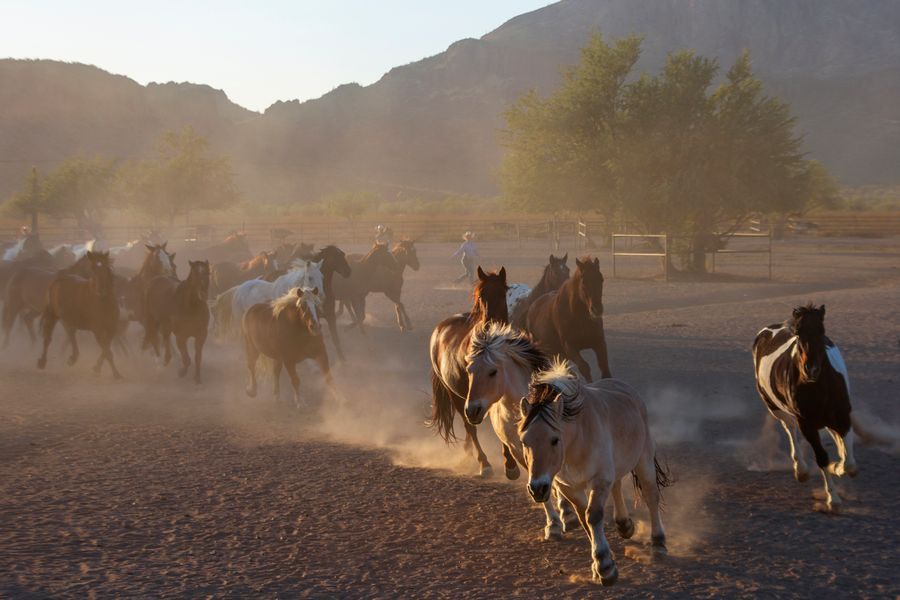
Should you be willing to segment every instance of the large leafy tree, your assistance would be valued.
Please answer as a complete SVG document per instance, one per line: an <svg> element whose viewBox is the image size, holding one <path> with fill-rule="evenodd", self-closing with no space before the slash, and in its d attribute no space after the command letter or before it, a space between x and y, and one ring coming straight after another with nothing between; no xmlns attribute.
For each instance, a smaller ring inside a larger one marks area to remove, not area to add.
<svg viewBox="0 0 900 600"><path fill-rule="evenodd" d="M607 44L596 34L583 50L580 64L567 73L560 88L545 100L528 93L508 111L505 141L508 151L500 176L508 200L526 209L595 209L612 219L635 224L648 233L665 232L675 237L690 270L705 269L705 252L737 229L753 214L796 212L834 192L820 164L805 159L788 105L764 93L761 83L753 76L748 53L741 55L715 88L718 62L687 51L672 52L659 74L631 76L640 53L640 38L632 36Z"/></svg>
<svg viewBox="0 0 900 600"><path fill-rule="evenodd" d="M155 158L131 163L122 172L123 187L133 207L157 220L165 219L172 223L178 217L199 209L219 209L226 208L236 202L239 196L230 163L227 159L210 156L208 141L189 126L179 132L167 132L161 138Z"/></svg>
<svg viewBox="0 0 900 600"><path fill-rule="evenodd" d="M114 160L99 157L95 158L71 157L64 162L47 176L43 183L43 207L45 212L54 216L74 219L80 226L96 235L100 234L100 224L105 210L114 203L114 186L117 170Z"/></svg>

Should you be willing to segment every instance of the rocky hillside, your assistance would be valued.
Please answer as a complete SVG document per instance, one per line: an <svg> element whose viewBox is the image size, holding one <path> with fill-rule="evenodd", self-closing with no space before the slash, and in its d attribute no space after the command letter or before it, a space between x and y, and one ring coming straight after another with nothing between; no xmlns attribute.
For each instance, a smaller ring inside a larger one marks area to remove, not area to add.
<svg viewBox="0 0 900 600"><path fill-rule="evenodd" d="M344 85L318 99L306 102L276 102L259 117L232 104L222 93L203 86L171 85L142 87L125 78L110 76L88 66L0 61L0 156L55 156L80 149L134 153L162 128L189 121L212 137L217 147L233 156L245 191L272 199L307 200L338 189L378 187L389 194L496 193L494 173L503 153L497 141L505 106L531 87L547 93L559 80L560 66L572 64L592 30L611 38L635 32L646 36L640 69L657 70L669 50L690 47L728 66L744 47L751 51L755 68L771 91L792 103L812 155L824 161L845 183L900 183L900 2L889 0L566 0L515 18L480 39L461 40L440 54L392 70L373 86ZM11 97L16 110L7 110Z"/></svg>

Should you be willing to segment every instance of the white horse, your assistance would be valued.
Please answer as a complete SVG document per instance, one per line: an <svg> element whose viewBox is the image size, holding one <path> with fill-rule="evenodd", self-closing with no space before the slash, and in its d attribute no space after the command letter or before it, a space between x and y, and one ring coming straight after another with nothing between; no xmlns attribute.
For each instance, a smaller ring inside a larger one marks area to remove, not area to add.
<svg viewBox="0 0 900 600"><path fill-rule="evenodd" d="M546 502L553 486L574 505L592 545L592 572L594 580L610 586L618 579L618 571L604 532L604 507L611 491L614 502L614 517L620 535L627 540L635 533L622 492L622 479L630 474L634 477L636 490L646 502L650 513L652 553L655 558L666 554L665 534L660 517L660 486L670 485L669 477L656 462L654 443L649 430L646 407L635 391L621 380L609 378L590 384L584 384L570 361L556 359L549 368L534 375L527 397L521 399L522 421L518 429L529 471L528 490L535 502Z"/></svg>
<svg viewBox="0 0 900 600"><path fill-rule="evenodd" d="M240 331L241 321L245 312L255 304L268 302L284 296L294 288L307 288L317 290L320 295L324 297L324 281L321 269L322 262L302 261L293 262L294 267L285 274L271 282L260 279L253 279L242 283L234 288L231 300L232 311L231 316L235 331Z"/></svg>
<svg viewBox="0 0 900 600"><path fill-rule="evenodd" d="M520 302L531 294L532 289L529 285L521 283L513 283L508 286L506 297L507 306L510 317L514 314L517 306Z"/></svg>
<svg viewBox="0 0 900 600"><path fill-rule="evenodd" d="M518 435L519 407L520 399L528 393L529 383L533 374L549 366L548 360L534 344L528 335L513 329L510 325L491 322L473 332L466 360L466 368L469 378L469 387L465 405L465 418L473 425L481 424L486 414L502 444L507 479L514 480L519 478L519 465L526 466L522 445ZM566 518L565 527L550 497L543 504L546 515L544 539L561 539L563 530L577 526L578 520L570 503L561 500L560 510Z"/></svg>

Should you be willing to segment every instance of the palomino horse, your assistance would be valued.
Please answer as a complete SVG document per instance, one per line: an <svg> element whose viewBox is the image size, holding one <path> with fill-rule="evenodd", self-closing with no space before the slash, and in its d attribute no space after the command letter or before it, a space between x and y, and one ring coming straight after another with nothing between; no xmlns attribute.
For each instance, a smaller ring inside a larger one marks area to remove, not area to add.
<svg viewBox="0 0 900 600"><path fill-rule="evenodd" d="M164 363L168 364L171 357L170 337L173 332L181 357L182 365L179 371L179 377L185 376L191 364L187 343L189 338L194 337L194 381L201 383L200 373L203 348L208 334L209 310L207 303L210 273L209 263L205 261L189 261L190 272L187 278L182 282L170 277L157 277L149 285L146 301L147 322L144 335L148 336L157 356L159 356L158 334L162 335L166 352Z"/></svg>
<svg viewBox="0 0 900 600"><path fill-rule="evenodd" d="M576 270L573 276L564 282L557 291L544 294L533 302L527 313L526 328L547 355L560 355L574 362L585 379L591 381L591 369L579 353L583 349L592 349L603 378L611 377L602 318L603 312L602 296L604 279L599 267L599 260L587 257L576 260Z"/></svg>
<svg viewBox="0 0 900 600"><path fill-rule="evenodd" d="M550 255L548 263L545 267L540 280L533 288L528 288L528 292L525 296L517 298L511 298L509 293L507 297L511 324L518 329L525 329L527 314L530 307L536 299L547 293L555 291L569 278L570 272L567 263L568 253L560 258Z"/></svg>
<svg viewBox="0 0 900 600"><path fill-rule="evenodd" d="M330 388L333 383L318 316L321 299L316 289L294 288L283 296L271 302L256 304L243 315L242 332L250 381L246 391L248 396L255 397L257 392L256 363L261 354L274 360L274 396L280 396L280 374L283 366L289 375L293 389L295 406L300 407L305 403L301 400L299 388L300 384L295 365L305 359L314 359L319 365Z"/></svg>
<svg viewBox="0 0 900 600"><path fill-rule="evenodd" d="M456 439L453 425L456 412L463 418L466 433L465 446L467 450L473 447L480 469L480 476L488 477L492 468L478 441L476 427L464 419L465 404L469 386L466 357L469 350L470 340L474 330L489 322L509 323L505 297L507 289L505 267L497 273L486 273L478 266L478 280L473 291L473 307L469 313L455 315L444 320L435 327L431 335L429 344L432 386L432 416L429 423L448 444Z"/></svg>
<svg viewBox="0 0 900 600"><path fill-rule="evenodd" d="M469 387L464 410L466 421L473 425L479 425L487 414L502 445L507 479L514 480L519 478L519 465L527 467L518 433L518 425L520 413L520 399L528 393L530 380L534 373L548 368L550 364L545 356L525 333L513 329L510 325L493 322L478 328L473 332L466 360L466 369L469 379ZM564 526L552 501L549 497L544 503L546 516L545 539L559 539L564 529L577 526L578 519L571 504L563 500L560 507L566 519Z"/></svg>
<svg viewBox="0 0 900 600"><path fill-rule="evenodd" d="M236 264L231 262L220 262L214 265L211 270L211 283L216 291L223 291L247 281L261 276L278 269L278 263L274 252L263 251L250 259Z"/></svg>
<svg viewBox="0 0 900 600"><path fill-rule="evenodd" d="M85 255L71 266L58 272L47 268L25 267L18 269L12 276L7 284L2 316L2 323L4 335L3 346L7 347L12 327L16 319L20 314L32 341L36 340L33 328L33 320L42 314L47 305L49 287L59 274L76 275L86 278L90 276L90 262Z"/></svg>
<svg viewBox="0 0 900 600"><path fill-rule="evenodd" d="M380 244L376 243L365 257L357 261L350 261L352 269L350 277L335 279L333 283L333 290L335 299L347 307L355 326L359 328L360 332L365 334L363 323L365 319L365 297L369 292L374 278L379 269L392 270L398 270L397 263L386 244Z"/></svg>
<svg viewBox="0 0 900 600"><path fill-rule="evenodd" d="M113 277L108 254L90 252L86 255L89 261L90 275L88 279L71 274L59 274L51 284L48 293L48 303L42 315L41 328L43 335L43 352L38 361L38 369L46 368L47 352L57 320L62 322L73 352L67 361L70 366L76 362L79 355L76 332L80 330L92 331L102 351L93 370L99 374L104 360L108 361L114 377L118 380L121 376L115 366L110 346L117 333L119 322L119 307L113 283Z"/></svg>
<svg viewBox="0 0 900 600"><path fill-rule="evenodd" d="M795 479L802 482L808 479L809 473L805 457L805 445L799 441L798 430L813 449L816 462L823 476L828 510L837 512L842 501L832 482L832 476L856 476L858 469L854 455L854 430L859 428L851 411L848 372L838 347L824 334L825 305L816 308L812 304L795 308L789 321L764 328L757 334L753 347L757 391L768 410L781 424L789 439ZM826 428L833 439L839 455L839 462L831 462L819 436L821 428Z"/></svg>
<svg viewBox="0 0 900 600"><path fill-rule="evenodd" d="M611 491L614 502L614 517L619 534L626 540L636 532L622 492L622 480L630 474L634 477L635 489L645 500L650 513L652 553L655 558L666 554L665 533L660 517L660 488L670 484L669 476L658 464L644 403L632 388L620 380L606 379L594 384L583 384L569 361L557 359L548 369L535 374L527 396L521 399L521 421L519 430L529 474L528 491L535 502L546 503L554 487L573 504L592 545L592 572L594 580L604 585L612 585L618 577L618 571L604 533L604 507Z"/></svg>
<svg viewBox="0 0 900 600"><path fill-rule="evenodd" d="M382 293L394 303L397 322L401 332L413 329L411 321L401 300L404 270L408 267L417 272L420 267L414 240L404 238L393 247L391 253L397 264L394 268L378 268L373 274L369 281L368 293ZM366 296L363 296L357 315L365 315ZM351 256L351 260L358 262L362 257Z"/></svg>

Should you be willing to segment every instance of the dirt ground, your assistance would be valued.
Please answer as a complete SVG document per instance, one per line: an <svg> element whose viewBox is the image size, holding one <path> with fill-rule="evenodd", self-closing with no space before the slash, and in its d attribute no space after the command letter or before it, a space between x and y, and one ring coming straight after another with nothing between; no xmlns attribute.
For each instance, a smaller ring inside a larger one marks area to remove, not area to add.
<svg viewBox="0 0 900 600"><path fill-rule="evenodd" d="M758 328L788 317L792 306L810 300L827 305L827 332L841 347L848 364L856 407L896 425L900 416L900 240L801 240L776 244L773 282L764 279L759 255L719 261L720 276L701 282L664 282L647 277L655 266L642 258L620 264L620 273L642 279L606 279L606 322L613 374L636 386L646 399L659 446L677 481L665 494L670 557L651 564L645 512L634 540L624 543L610 526L607 532L621 572L617 586L603 589L590 583L590 546L581 531L558 542L541 542L543 512L527 498L523 481L476 479L476 463L458 447L447 447L423 425L429 409L427 338L436 321L469 307L468 289L450 283L459 269L447 244L420 247L421 271L408 275L404 295L415 330L403 335L394 327L392 306L382 297L369 299L371 335L343 334L350 360L335 369L340 398L328 398L313 364L300 370L307 399L322 403L318 411L298 412L289 403L286 384L282 400L273 400L265 381L256 400L245 397L242 358L233 340L213 341L208 350L204 384L197 386L145 356L119 360L124 382L90 373L96 347L85 337L81 363L66 368L58 333L46 372L35 370L38 348L21 331L0 360L0 597L312 597L581 598L593 593L609 597L900 597L900 515L892 508L900 495L900 472L896 455L869 447L858 448L859 478L839 482L846 509L837 517L813 510L822 479L816 474L804 485L792 480L783 451L761 434L766 413L754 389L749 347ZM511 281L536 282L549 251L540 244L521 249L484 244L485 264L506 265ZM478 428L498 473L502 461L488 424ZM600 253L603 271L609 274L609 257Z"/></svg>

